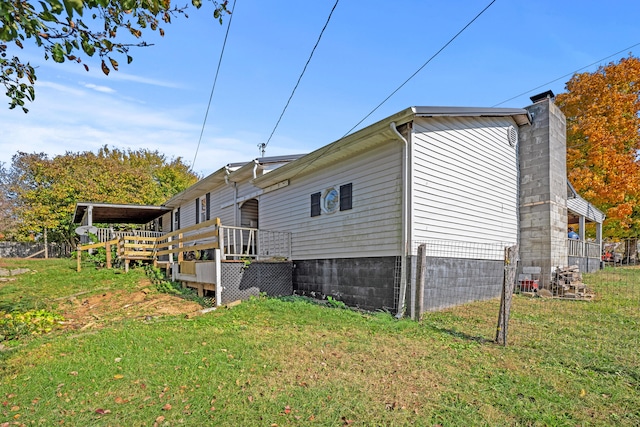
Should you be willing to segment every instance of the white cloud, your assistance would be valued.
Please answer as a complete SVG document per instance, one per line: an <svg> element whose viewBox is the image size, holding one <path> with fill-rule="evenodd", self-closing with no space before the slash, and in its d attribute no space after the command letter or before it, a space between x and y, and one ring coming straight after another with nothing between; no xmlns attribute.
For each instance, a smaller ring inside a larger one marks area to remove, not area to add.
<svg viewBox="0 0 640 427"><path fill-rule="evenodd" d="M115 93L116 91L110 87L97 85L89 83L80 83L85 87L94 90L98 92L109 93Z"/></svg>
<svg viewBox="0 0 640 427"><path fill-rule="evenodd" d="M85 83L75 86L43 81L39 83L36 101L27 107L31 110L27 115L21 111L0 108L0 120L3 124L3 131L0 135L0 162L10 163L12 156L18 152L44 152L52 157L70 151L95 151L105 145L122 149L142 149L157 150L169 158L182 157L185 163L191 164L196 150L201 127L200 120L201 106L158 106L142 105L134 100L113 97L114 89ZM233 137L216 135L204 138L199 149L195 167L197 172L206 175L227 163L259 157L253 142L247 143ZM209 128L205 135L209 135L218 130Z"/></svg>

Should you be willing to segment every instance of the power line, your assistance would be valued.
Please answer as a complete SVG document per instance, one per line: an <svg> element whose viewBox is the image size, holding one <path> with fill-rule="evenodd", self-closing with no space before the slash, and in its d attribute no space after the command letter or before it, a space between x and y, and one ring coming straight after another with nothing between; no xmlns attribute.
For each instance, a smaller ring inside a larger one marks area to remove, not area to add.
<svg viewBox="0 0 640 427"><path fill-rule="evenodd" d="M336 142L343 139L372 114L389 99L436 57L476 20L497 0L492 0L487 6L470 21L444 45L415 72L407 79L395 90L368 114L346 133L338 140ZM297 176L305 170L318 159L329 154L332 151L331 146L325 146L325 152L309 163L294 175Z"/></svg>
<svg viewBox="0 0 640 427"><path fill-rule="evenodd" d="M307 68L321 39L323 34L329 23L333 13L336 8L338 4L339 0L337 0L331 10L323 28L322 29L316 42L298 79L294 87L292 92L289 97L284 108L279 117L266 143L262 143L257 146L261 149L263 158L267 146L272 138L275 132L289 105L291 100L295 93Z"/></svg>
<svg viewBox="0 0 640 427"><path fill-rule="evenodd" d="M191 170L192 172L196 160L199 149L203 135L211 104L213 95L215 88L226 44L229 33L230 28L235 9L236 1L234 0L233 6L230 14L229 21L225 35L215 75L209 99L202 126L193 160L191 166Z"/></svg>
<svg viewBox="0 0 640 427"><path fill-rule="evenodd" d="M419 68L396 89L380 103L361 120L347 132L343 136L341 139L348 135L394 95L436 57L446 48L476 20L491 6L495 3L496 0L492 0L489 4L470 21L431 57Z"/></svg>
<svg viewBox="0 0 640 427"><path fill-rule="evenodd" d="M534 88L526 91L508 99L492 106L492 108L503 104L524 95L544 87L546 87L550 84L557 82L557 81L573 75L583 70L591 67L602 62L603 61L635 47L640 45L640 43L636 43L636 44L621 50L608 56L601 59L590 64L580 68L570 73L564 75Z"/></svg>

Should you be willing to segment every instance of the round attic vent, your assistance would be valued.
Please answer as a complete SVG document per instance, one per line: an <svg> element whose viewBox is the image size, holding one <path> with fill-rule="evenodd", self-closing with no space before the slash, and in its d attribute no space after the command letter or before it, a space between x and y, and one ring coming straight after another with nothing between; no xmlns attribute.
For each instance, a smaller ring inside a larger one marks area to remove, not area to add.
<svg viewBox="0 0 640 427"><path fill-rule="evenodd" d="M507 130L507 136L508 142L511 147L515 147L517 145L518 141L518 133L517 129L513 126L509 126Z"/></svg>

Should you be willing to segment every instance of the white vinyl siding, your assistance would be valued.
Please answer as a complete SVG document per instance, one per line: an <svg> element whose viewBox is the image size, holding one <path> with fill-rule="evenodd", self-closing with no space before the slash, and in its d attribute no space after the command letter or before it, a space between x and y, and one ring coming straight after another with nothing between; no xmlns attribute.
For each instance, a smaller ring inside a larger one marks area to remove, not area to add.
<svg viewBox="0 0 640 427"><path fill-rule="evenodd" d="M319 259L388 256L400 255L401 223L401 205L402 145L399 141L390 141L372 150L340 161L323 171L317 171L302 177L291 177L289 186L260 195L260 229L288 231L292 232L292 259ZM344 185L352 182L352 210L323 213L319 216L311 217L310 195L319 192L323 193L328 187Z"/></svg>
<svg viewBox="0 0 640 427"><path fill-rule="evenodd" d="M168 212L168 213L163 214L161 218L162 224L162 232L170 232L171 230L173 218L173 214L172 212Z"/></svg>
<svg viewBox="0 0 640 427"><path fill-rule="evenodd" d="M417 119L414 123L412 139L414 168L412 189L413 197L413 241L439 240L479 243L514 244L517 240L517 225L518 181L516 147L510 147L507 138L507 128L515 123L509 118L434 118L428 119Z"/></svg>
<svg viewBox="0 0 640 427"><path fill-rule="evenodd" d="M234 193L233 185L225 185L210 191L210 215L211 219L216 218L220 218L222 224L231 226L234 225L233 203ZM228 205L223 208L222 205Z"/></svg>
<svg viewBox="0 0 640 427"><path fill-rule="evenodd" d="M196 224L195 219L196 219L195 202L194 200L191 200L181 205L180 210L180 227L185 228Z"/></svg>

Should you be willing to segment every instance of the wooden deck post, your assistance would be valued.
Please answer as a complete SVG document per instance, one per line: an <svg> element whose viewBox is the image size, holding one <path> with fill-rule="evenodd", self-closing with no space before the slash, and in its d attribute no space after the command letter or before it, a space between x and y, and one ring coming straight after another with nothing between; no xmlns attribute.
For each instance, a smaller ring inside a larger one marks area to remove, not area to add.
<svg viewBox="0 0 640 427"><path fill-rule="evenodd" d="M215 249L214 248L215 268L215 306L220 308L221 302L221 292L222 288L221 279L221 262L222 252L220 247Z"/></svg>
<svg viewBox="0 0 640 427"><path fill-rule="evenodd" d="M111 269L112 268L111 249L111 244L108 240L108 242L106 242L106 265L107 269Z"/></svg>

